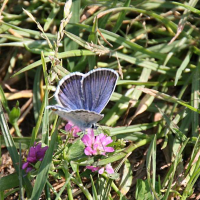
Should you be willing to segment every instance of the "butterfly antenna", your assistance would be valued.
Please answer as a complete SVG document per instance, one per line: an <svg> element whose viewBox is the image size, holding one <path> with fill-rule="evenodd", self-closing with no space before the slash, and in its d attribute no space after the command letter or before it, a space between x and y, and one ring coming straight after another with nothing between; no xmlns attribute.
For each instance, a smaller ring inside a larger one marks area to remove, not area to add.
<svg viewBox="0 0 200 200"><path fill-rule="evenodd" d="M100 134L100 130L97 128L96 130L98 134ZM100 125L99 127L101 127Z"/></svg>
<svg viewBox="0 0 200 200"><path fill-rule="evenodd" d="M49 97L48 100L52 99L54 96L55 95L53 95Z"/></svg>
<svg viewBox="0 0 200 200"><path fill-rule="evenodd" d="M105 128L104 130L103 126L99 125L99 126L103 132L105 132ZM97 130L98 130L98 129L97 128Z"/></svg>

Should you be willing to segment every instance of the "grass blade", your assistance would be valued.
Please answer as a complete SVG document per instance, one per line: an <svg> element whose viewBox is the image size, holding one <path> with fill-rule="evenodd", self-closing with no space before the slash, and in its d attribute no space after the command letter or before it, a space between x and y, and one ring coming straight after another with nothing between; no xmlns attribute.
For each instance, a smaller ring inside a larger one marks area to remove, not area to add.
<svg viewBox="0 0 200 200"><path fill-rule="evenodd" d="M181 6L187 9L196 14L200 15L200 10L197 9L193 7L186 4L184 4L177 2L171 2L175 5ZM196 0L195 1L196 3Z"/></svg>
<svg viewBox="0 0 200 200"><path fill-rule="evenodd" d="M8 114L10 113L10 109L9 109L7 100L4 93L3 89L0 84L0 99L2 103L3 106Z"/></svg>
<svg viewBox="0 0 200 200"><path fill-rule="evenodd" d="M92 30L88 38L88 42L91 43L97 44L97 40L98 36L97 34L98 24L97 18L94 19L94 23L92 29ZM95 69L94 68L96 65L96 55L92 56L88 56L88 58L89 70Z"/></svg>
<svg viewBox="0 0 200 200"><path fill-rule="evenodd" d="M147 166L147 178L149 185L150 189L151 187L152 193L152 197L153 195L155 199L158 199L155 189L156 177L156 135L155 135L150 145L147 155L147 160L146 158ZM152 171L152 182L151 179L151 172ZM151 166L152 166L152 170L151 170Z"/></svg>
<svg viewBox="0 0 200 200"><path fill-rule="evenodd" d="M142 46L136 43L132 42L121 36L115 33L113 33L109 31L103 29L99 29L104 37L108 40L116 43L125 47L129 48L134 51L139 53L148 55L148 56L156 58L163 61L165 60L166 56L165 54L158 52L154 52L149 49L145 48ZM171 57L170 61L169 62L173 64L180 64L181 62L182 61L175 57ZM73 24L79 27L83 28L91 32L92 29L93 28L87 25L77 24ZM73 39L72 37L71 39Z"/></svg>
<svg viewBox="0 0 200 200"><path fill-rule="evenodd" d="M103 119L101 122L104 123L109 126L114 125L120 117L127 109L129 105L129 102L125 102L127 103L116 103L110 111ZM132 88L128 90L125 95L126 96L130 98L135 100L135 105L137 101L142 93L137 91L138 90ZM139 81L147 81L150 75L151 71L152 70L148 69L144 68L141 75L139 79ZM136 88L140 88L145 86L136 86ZM133 104L132 106L134 106Z"/></svg>
<svg viewBox="0 0 200 200"><path fill-rule="evenodd" d="M175 80L174 86L175 85L176 86L179 79L183 71L187 66L189 63L192 56L192 51L189 50L185 58L182 63L178 69L176 73Z"/></svg>
<svg viewBox="0 0 200 200"><path fill-rule="evenodd" d="M41 106L41 100L40 89L41 73L42 67L38 67L36 71L34 80L33 89L33 103L34 115L35 121L37 121L39 114L39 113Z"/></svg>
<svg viewBox="0 0 200 200"><path fill-rule="evenodd" d="M14 143L13 139L10 134L8 126L3 112L1 101L0 102L0 125L6 146L8 150L10 155L15 169L18 175L20 174L19 169L18 163L19 161L19 157L17 149ZM23 173L23 184L26 188L26 189L28 196L30 196L32 191L32 187L30 182L27 177L28 176L24 176L25 174Z"/></svg>
<svg viewBox="0 0 200 200"><path fill-rule="evenodd" d="M81 1L80 0L76 0L75 2L74 0L71 9L72 14L73 12L71 19L70 18L70 23L78 23L80 19L80 5ZM64 51L67 51L74 50L78 49L78 45L77 43L73 41L68 38L65 38L64 41ZM77 28L74 26L69 24L66 26L66 30L71 32L76 35L79 35L79 28ZM69 64L69 68L71 72L74 70L76 58L70 58L69 60L68 58Z"/></svg>
<svg viewBox="0 0 200 200"><path fill-rule="evenodd" d="M194 72L192 82L191 100L192 106L198 110L199 111L199 93L200 85L199 87L200 71L200 66L199 61L200 63L200 58L199 56L198 63L198 64ZM192 136L197 137L199 134L199 112L193 112L192 113Z"/></svg>
<svg viewBox="0 0 200 200"><path fill-rule="evenodd" d="M186 107L190 109L195 112L200 113L199 109L196 108L190 105L185 102L174 97L172 97L166 94L159 92L155 90L144 88L140 88L140 91L141 89L144 93L149 94L153 96L162 100L169 101L167 102L177 103Z"/></svg>
<svg viewBox="0 0 200 200"><path fill-rule="evenodd" d="M38 175L36 179L32 194L31 199L33 200L37 200L39 199L43 189L46 183L47 177L48 179L48 174L49 168L51 164L53 153L56 142L58 130L59 120L57 124L57 126L55 122L54 125L53 129L55 129L55 130L51 138L50 144L48 150L47 150L44 158L39 169ZM57 117L55 121L56 123L57 119Z"/></svg>
<svg viewBox="0 0 200 200"><path fill-rule="evenodd" d="M44 25L44 31L46 32L49 28L53 22L60 9L60 6L57 6L57 4L55 4L54 3L53 8L50 13L46 20L45 24Z"/></svg>
<svg viewBox="0 0 200 200"><path fill-rule="evenodd" d="M115 25L112 31L112 32L116 33L120 28L124 19L125 15L126 15L126 11L122 11L119 16ZM125 4L124 2L124 7L129 7L131 0L126 0Z"/></svg>
<svg viewBox="0 0 200 200"><path fill-rule="evenodd" d="M96 54L92 52L87 50L73 50L69 51L60 53L58 53L58 58L60 59L65 58L79 56L83 56L94 55ZM22 73L32 69L41 65L42 63L42 61L40 60L38 61L37 61L27 66L20 70L11 77L13 77L18 75ZM51 61L50 60L49 58L45 58L45 61L46 63Z"/></svg>

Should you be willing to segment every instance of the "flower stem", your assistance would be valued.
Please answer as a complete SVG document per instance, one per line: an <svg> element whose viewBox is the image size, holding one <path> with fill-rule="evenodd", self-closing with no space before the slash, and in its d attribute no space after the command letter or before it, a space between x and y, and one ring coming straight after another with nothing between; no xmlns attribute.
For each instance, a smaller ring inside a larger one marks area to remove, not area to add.
<svg viewBox="0 0 200 200"><path fill-rule="evenodd" d="M67 187L68 200L73 200L73 197L71 187L70 182L68 182Z"/></svg>
<svg viewBox="0 0 200 200"><path fill-rule="evenodd" d="M78 179L72 178L71 179L72 181L79 186L79 187L84 194L88 200L93 200L92 196L91 195L87 189L87 188L83 186L84 185L77 180Z"/></svg>
<svg viewBox="0 0 200 200"><path fill-rule="evenodd" d="M15 123L14 121L13 126L14 128L18 137L23 137L21 133L20 132L19 127L16 121Z"/></svg>
<svg viewBox="0 0 200 200"><path fill-rule="evenodd" d="M68 169L68 165L67 161L65 161L63 162L64 166L63 170L65 174L65 179L68 180L67 183L67 190L68 198L69 200L73 200L72 190L71 189L70 178L71 180L70 174Z"/></svg>

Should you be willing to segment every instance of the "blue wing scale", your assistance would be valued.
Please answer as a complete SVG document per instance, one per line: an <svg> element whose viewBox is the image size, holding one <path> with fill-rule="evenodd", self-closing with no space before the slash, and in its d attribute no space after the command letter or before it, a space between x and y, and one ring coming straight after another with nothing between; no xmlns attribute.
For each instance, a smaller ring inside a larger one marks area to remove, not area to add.
<svg viewBox="0 0 200 200"><path fill-rule="evenodd" d="M107 69L101 69L99 70L95 70L91 71L89 75L85 76L82 81L83 87L82 85L83 90L84 102L85 109L99 113L102 111L107 104L115 88L118 77L117 73L113 70Z"/></svg>
<svg viewBox="0 0 200 200"><path fill-rule="evenodd" d="M84 109L83 104L83 100L81 88L81 84L82 76L81 74L76 74L76 72L73 76L72 73L68 78L64 77L60 82L58 87L56 91L56 95L55 95L58 102L64 107L69 110L71 110Z"/></svg>

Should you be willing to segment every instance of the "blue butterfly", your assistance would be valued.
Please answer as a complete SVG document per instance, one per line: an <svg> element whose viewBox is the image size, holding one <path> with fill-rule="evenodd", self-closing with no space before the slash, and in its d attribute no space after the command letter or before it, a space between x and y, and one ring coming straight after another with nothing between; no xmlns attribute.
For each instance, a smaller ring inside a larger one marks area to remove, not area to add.
<svg viewBox="0 0 200 200"><path fill-rule="evenodd" d="M118 78L118 73L111 69L105 69L107 68L102 69L98 68L100 69L95 69L85 74L77 72L72 73L68 75L61 79L57 87L56 91L54 95L56 100L59 105L47 106L51 109L57 114L64 119L70 121L75 125L79 127L83 131L88 128L94 128L96 123L102 119L104 115L100 114L107 104L116 86Z"/></svg>

